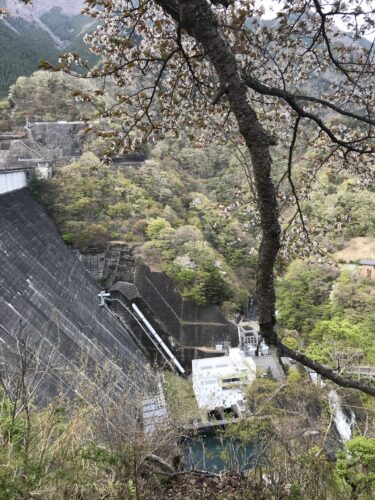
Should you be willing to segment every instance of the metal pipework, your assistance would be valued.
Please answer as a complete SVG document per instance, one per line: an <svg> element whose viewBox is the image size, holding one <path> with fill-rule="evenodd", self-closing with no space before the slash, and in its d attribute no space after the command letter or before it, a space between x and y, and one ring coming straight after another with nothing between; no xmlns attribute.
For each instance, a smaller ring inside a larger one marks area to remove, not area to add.
<svg viewBox="0 0 375 500"><path fill-rule="evenodd" d="M132 303L132 307L135 312L139 317L153 336L157 342L172 361L178 370L181 374L185 374L185 370L161 338L137 306L136 304Z"/></svg>

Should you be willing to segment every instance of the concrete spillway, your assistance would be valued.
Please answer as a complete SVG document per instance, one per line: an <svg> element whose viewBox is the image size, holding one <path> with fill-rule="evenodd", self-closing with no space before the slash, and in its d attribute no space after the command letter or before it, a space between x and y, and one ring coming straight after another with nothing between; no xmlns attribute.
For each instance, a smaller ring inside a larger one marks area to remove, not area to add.
<svg viewBox="0 0 375 500"><path fill-rule="evenodd" d="M69 386L74 390L74 372L93 380L93 372L100 370L105 364L109 365L111 373L116 375L116 385L118 389L140 394L152 390L155 384L155 378L141 352L132 338L132 332L118 321L115 315L105 307L100 307L98 296L100 289L71 250L63 242L51 221L43 209L25 189L0 196L0 363L0 370L12 370L17 363L20 345L27 343L28 349L38 353L39 371L49 368L48 384L43 382L45 397L56 392L53 387Z"/></svg>

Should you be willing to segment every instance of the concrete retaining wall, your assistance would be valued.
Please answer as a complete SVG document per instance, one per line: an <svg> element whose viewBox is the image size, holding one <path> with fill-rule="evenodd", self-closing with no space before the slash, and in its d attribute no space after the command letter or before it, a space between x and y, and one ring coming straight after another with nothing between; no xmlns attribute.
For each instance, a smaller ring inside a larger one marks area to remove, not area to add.
<svg viewBox="0 0 375 500"><path fill-rule="evenodd" d="M182 298L178 290L170 279L163 272L152 271L144 263L136 266L135 277L135 283L141 295L152 311L157 316L169 333L173 336L180 346L207 346L212 347L224 341L228 341L233 345L237 345L237 329L235 325L227 321L225 317L218 306L212 305L202 306Z"/></svg>

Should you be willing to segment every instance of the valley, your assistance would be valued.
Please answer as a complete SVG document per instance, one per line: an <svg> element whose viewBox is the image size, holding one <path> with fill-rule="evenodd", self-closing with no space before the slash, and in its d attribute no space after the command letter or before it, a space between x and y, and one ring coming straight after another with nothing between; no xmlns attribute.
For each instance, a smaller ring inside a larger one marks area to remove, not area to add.
<svg viewBox="0 0 375 500"><path fill-rule="evenodd" d="M246 1L177 0L78 2L67 0L35 0L33 6L17 0L0 0L0 7L8 12L0 18L0 435L0 500L35 498L125 499L182 498L222 499L369 500L373 497L375 434L375 186L374 182L373 47L368 40L374 10L340 13L340 5L321 7L318 1L281 4L276 19L262 21L262 7Z"/></svg>

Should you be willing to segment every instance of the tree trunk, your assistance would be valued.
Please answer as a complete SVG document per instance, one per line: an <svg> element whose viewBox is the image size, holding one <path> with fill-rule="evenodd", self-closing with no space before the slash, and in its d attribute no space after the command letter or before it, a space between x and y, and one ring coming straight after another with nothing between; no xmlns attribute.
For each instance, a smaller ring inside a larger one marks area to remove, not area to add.
<svg viewBox="0 0 375 500"><path fill-rule="evenodd" d="M276 345L277 337L274 331L275 317L275 293L273 283L273 270L275 261L280 245L280 229L275 191L271 176L272 161L269 148L269 136L259 122L256 113L247 101L247 87L240 74L235 57L222 34L212 10L205 0L181 0L178 22L201 45L206 55L215 69L232 111L238 122L239 130L245 141L251 156L257 194L257 201L261 219L262 237L259 253L257 281L257 296L259 308L259 321L261 334L267 343ZM160 4L169 3L160 0Z"/></svg>
<svg viewBox="0 0 375 500"><path fill-rule="evenodd" d="M282 344L274 329L276 321L275 310L274 266L280 245L280 228L275 190L271 175L272 159L270 153L270 137L259 122L255 111L250 105L247 98L247 86L241 75L236 59L221 31L217 20L207 0L155 0L159 5L191 36L201 45L206 56L214 67L220 82L220 88L224 89L231 110L236 118L239 128L251 155L256 189L258 208L260 213L262 236L258 257L257 284L258 314L261 335L268 345L277 347L280 355L288 356L313 369L325 377L344 387L353 387L375 396L375 389L360 382L342 377L332 370L312 361L300 352L291 350Z"/></svg>

